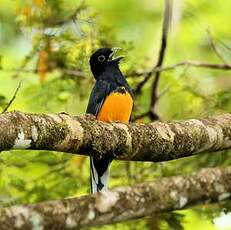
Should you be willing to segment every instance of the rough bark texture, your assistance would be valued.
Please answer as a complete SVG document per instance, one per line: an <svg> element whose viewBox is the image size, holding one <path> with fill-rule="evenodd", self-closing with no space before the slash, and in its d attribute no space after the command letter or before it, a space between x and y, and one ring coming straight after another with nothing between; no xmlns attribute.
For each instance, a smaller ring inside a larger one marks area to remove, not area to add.
<svg viewBox="0 0 231 230"><path fill-rule="evenodd" d="M16 206L8 208L4 208L0 209L0 222L1 230L18 229L67 229L108 224L145 216L158 212L175 210L184 208L191 205L206 203L210 203L230 198L231 192L231 166L223 169L219 168L208 169L204 169L188 176L178 176L162 179L158 181L145 183L130 187L119 188L111 191L85 196L63 200L46 202L27 206Z"/></svg>
<svg viewBox="0 0 231 230"><path fill-rule="evenodd" d="M52 114L48 115L40 114L27 114L19 112L8 112L0 115L0 151L11 149L36 149L51 150L88 155L93 155L100 158L103 155L109 154L116 159L142 161L164 161L189 156L203 152L212 152L227 149L231 147L231 114L226 114L207 119L194 119L185 121L168 123L158 122L147 124L132 124L128 125L119 123L106 123L97 121L90 115L75 117L70 116L66 114Z"/></svg>

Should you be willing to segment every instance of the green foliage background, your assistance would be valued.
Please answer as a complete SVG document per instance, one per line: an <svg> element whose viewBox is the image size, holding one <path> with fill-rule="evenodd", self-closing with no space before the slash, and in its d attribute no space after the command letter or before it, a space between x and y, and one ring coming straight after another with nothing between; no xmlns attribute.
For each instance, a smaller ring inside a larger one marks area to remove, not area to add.
<svg viewBox="0 0 231 230"><path fill-rule="evenodd" d="M112 0L87 0L83 2L68 0L28 0L24 1L0 0L0 106L3 110L11 98L19 82L23 82L16 99L9 110L19 110L27 112L50 113L66 112L75 115L84 114L91 88L94 82L90 73L88 65L88 59L93 50L102 46L118 46L123 48L122 53L127 55L120 67L125 74L150 70L156 61L159 52L163 9L163 1L145 0L141 1L129 0L122 1ZM82 195L89 192L88 171L88 162L85 158L68 154L43 151L18 151L3 152L0 157L0 206L8 206L18 204L25 204ZM164 65L170 65L185 60L196 60L209 63L222 63L212 48L207 30L209 29L216 45L226 62L230 62L231 52L231 43L230 16L231 1L187 0L175 0L174 5L174 11L167 50ZM157 112L162 120L178 120L213 115L231 111L231 77L228 71L205 69L183 66L162 73L158 91L162 96L158 99ZM112 162L110 187L139 183L143 181L154 180L161 177L189 173L204 167L223 166L231 164L230 151L225 151L220 154L206 154L157 164L134 162L130 163L120 162ZM188 210L181 211L104 227L103 229L212 229L220 229L213 224L213 218L218 217L221 210L230 210L229 203L201 206ZM151 80L145 86L140 96L136 98L134 116L147 111L149 105ZM127 79L133 88L141 81L142 77L132 76ZM81 71L84 75L73 75L67 70ZM45 58L41 58L41 52L45 52ZM140 122L149 122L147 118Z"/></svg>

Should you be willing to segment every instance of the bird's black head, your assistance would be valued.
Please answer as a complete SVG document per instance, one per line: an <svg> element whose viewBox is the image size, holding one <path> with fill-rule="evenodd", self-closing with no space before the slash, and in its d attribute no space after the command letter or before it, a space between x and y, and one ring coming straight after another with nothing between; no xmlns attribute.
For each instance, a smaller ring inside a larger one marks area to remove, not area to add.
<svg viewBox="0 0 231 230"><path fill-rule="evenodd" d="M106 67L110 65L118 67L119 63L119 61L123 58L122 56L116 57L114 59L113 55L121 48L115 47L113 48L101 48L96 51L91 55L89 63L90 63L90 67L93 74L96 79L106 68Z"/></svg>

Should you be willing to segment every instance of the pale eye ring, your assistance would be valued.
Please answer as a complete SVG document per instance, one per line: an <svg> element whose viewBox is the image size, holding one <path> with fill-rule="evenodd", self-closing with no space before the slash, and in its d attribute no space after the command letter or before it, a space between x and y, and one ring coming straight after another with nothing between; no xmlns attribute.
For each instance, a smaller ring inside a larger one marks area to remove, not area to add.
<svg viewBox="0 0 231 230"><path fill-rule="evenodd" d="M105 56L104 55L100 55L98 58L98 61L103 62L105 60Z"/></svg>

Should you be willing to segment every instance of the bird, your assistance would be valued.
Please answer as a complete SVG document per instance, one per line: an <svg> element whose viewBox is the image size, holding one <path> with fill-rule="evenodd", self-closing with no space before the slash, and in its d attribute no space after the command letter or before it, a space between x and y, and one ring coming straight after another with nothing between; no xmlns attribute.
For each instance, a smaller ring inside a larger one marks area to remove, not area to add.
<svg viewBox="0 0 231 230"><path fill-rule="evenodd" d="M133 93L128 83L122 73L119 67L120 61L125 57L121 56L115 57L116 52L122 48L116 47L111 48L105 47L97 50L90 56L89 62L91 71L95 79L95 83L93 87L90 95L86 113L94 115L97 120L107 122L118 122L127 123L130 121L133 108ZM90 157L90 169L91 191L93 193L105 191L108 189L108 185L109 171L110 164L113 159L114 154L110 154L110 156L104 156L100 158L94 157Z"/></svg>

